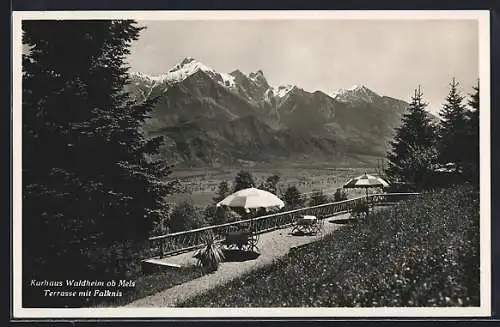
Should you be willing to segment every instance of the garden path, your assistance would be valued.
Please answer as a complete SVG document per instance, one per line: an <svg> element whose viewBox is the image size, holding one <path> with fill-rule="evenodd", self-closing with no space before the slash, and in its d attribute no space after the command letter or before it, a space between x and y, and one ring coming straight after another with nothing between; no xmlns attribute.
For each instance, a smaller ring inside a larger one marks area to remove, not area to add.
<svg viewBox="0 0 500 327"><path fill-rule="evenodd" d="M225 262L221 263L217 271L165 290L144 298L137 300L126 305L126 307L174 307L179 303L183 302L192 297L205 292L215 287L226 283L248 272L263 266L270 264L275 260L287 254L291 248L307 244L315 241L321 238L321 235L313 235L295 236L290 234L291 227L277 230L259 235L258 247L260 251L260 255L255 259L246 261L234 262ZM330 233L342 226L342 222L349 218L350 213L346 213L325 219L323 236ZM167 258L169 263L171 263L183 266L194 264L195 260L193 257L194 251Z"/></svg>

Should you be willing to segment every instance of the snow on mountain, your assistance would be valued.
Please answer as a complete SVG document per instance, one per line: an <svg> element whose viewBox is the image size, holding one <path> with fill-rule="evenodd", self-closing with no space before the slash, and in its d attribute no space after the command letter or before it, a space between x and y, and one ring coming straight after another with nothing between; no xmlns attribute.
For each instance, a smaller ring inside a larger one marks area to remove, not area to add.
<svg viewBox="0 0 500 327"><path fill-rule="evenodd" d="M284 86L280 86L274 90L274 94L279 98L282 98L286 96L289 92L295 88L295 86L293 85L286 85Z"/></svg>
<svg viewBox="0 0 500 327"><path fill-rule="evenodd" d="M258 71L250 73L247 77L255 83L266 88L268 88L270 87L262 71L263 70L258 70Z"/></svg>
<svg viewBox="0 0 500 327"><path fill-rule="evenodd" d="M132 84L139 85L139 80L143 82L148 89L161 85L165 91L173 85L180 83L190 76L200 71L204 72L208 76L217 83L234 93L239 95L253 103L257 103L261 101L278 105L286 101L288 94L297 86L291 85L286 85L277 87L273 87L269 85L261 69L244 75L241 71L237 70L229 74L225 73L221 73L191 57L186 57L166 73L161 75L153 76L142 73L131 73L132 79ZM329 94L327 94L338 101L345 102L367 102L371 103L381 97L364 85L355 85L349 88L341 88Z"/></svg>
<svg viewBox="0 0 500 327"><path fill-rule="evenodd" d="M199 71L203 71L221 85L225 87L231 88L235 87L234 77L229 74L220 73L191 57L187 57L178 64L176 65L166 73L155 76L153 76L141 73L133 73L131 74L144 80L155 84L156 85L165 83L171 85L179 83Z"/></svg>
<svg viewBox="0 0 500 327"><path fill-rule="evenodd" d="M334 91L330 95L331 97L339 101L345 102L349 102L364 101L372 103L377 98L380 96L374 92L367 87L363 85L355 85L347 89L342 88Z"/></svg>

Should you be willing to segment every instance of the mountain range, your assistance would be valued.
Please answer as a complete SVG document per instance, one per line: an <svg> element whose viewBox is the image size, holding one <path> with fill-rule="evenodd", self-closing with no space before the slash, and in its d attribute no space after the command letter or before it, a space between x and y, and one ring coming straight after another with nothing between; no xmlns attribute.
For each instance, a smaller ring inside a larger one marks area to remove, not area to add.
<svg viewBox="0 0 500 327"><path fill-rule="evenodd" d="M360 85L327 93L321 91L309 92L295 85L272 87L261 70L247 74L237 70L230 73L221 73L192 58L186 58L166 73L158 76L130 72L130 81L126 89L137 103L152 98L156 99L155 108L143 127L149 135L163 135L167 140L160 154L176 164L191 166L221 166L237 164L274 163L330 163L334 165L360 165L372 163L375 158L384 157L395 127L400 124L402 116L409 104L404 101L377 94L365 86Z"/></svg>

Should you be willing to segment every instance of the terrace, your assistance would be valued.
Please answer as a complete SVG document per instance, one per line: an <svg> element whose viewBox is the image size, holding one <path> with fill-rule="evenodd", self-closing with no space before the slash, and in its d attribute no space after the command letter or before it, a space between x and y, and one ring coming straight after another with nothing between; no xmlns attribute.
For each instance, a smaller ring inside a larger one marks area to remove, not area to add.
<svg viewBox="0 0 500 327"><path fill-rule="evenodd" d="M132 307L163 306L171 307L218 285L224 284L238 277L247 272L272 263L273 261L302 246L316 241L338 229L351 219L351 211L357 204L366 201L376 210L380 210L385 206L418 194L419 193L394 193L390 194L378 194L331 203L263 216L253 219L254 226L259 234L258 253L238 259L228 259L220 265L219 269L212 274L208 274L150 296L135 301L127 305ZM208 234L215 235L220 243L232 226L249 223L249 219L236 222L183 232L159 236L150 238L151 252L156 255L144 261L144 267L159 269L173 269L193 266L197 263L194 257L195 250L203 246L203 237ZM324 227L321 233L310 235L296 236L291 233L296 219L307 215L313 215L323 222Z"/></svg>

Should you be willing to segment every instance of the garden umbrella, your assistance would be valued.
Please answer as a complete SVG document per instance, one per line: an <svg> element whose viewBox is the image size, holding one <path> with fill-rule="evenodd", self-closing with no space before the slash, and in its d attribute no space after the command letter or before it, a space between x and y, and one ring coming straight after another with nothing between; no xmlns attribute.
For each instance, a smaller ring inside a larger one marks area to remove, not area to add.
<svg viewBox="0 0 500 327"><path fill-rule="evenodd" d="M284 207L284 202L272 193L267 191L255 188L247 188L236 192L228 196L224 199L216 204L217 207L221 206L225 206L233 208L244 208L248 213L251 209L266 208L264 209L275 207L280 208L280 209Z"/></svg>
<svg viewBox="0 0 500 327"><path fill-rule="evenodd" d="M275 195L270 192L252 187L240 190L228 196L224 199L216 204L217 207L224 206L232 208L239 208L244 209L246 213L250 213L252 209L256 210L262 208L266 209L273 208L278 208L280 209L284 207L284 202ZM253 223L253 214L251 217Z"/></svg>
<svg viewBox="0 0 500 327"><path fill-rule="evenodd" d="M367 196L368 196L368 188L381 188L389 186L389 183L387 182L383 179L382 178L364 173L366 174L353 178L346 182L343 186L343 188L365 188Z"/></svg>

